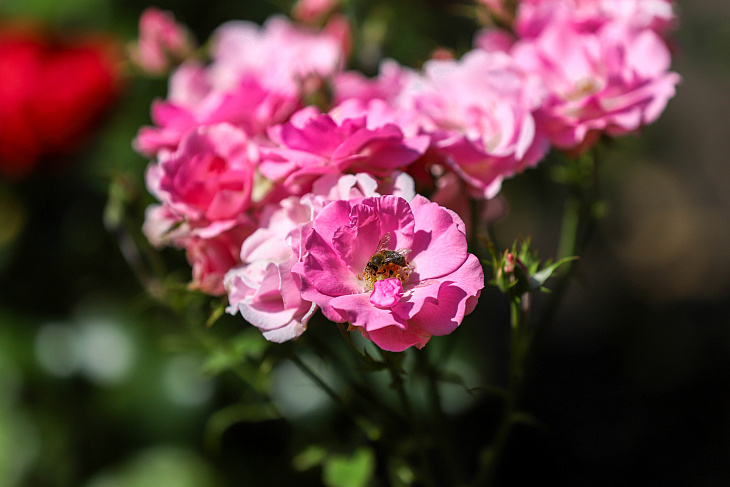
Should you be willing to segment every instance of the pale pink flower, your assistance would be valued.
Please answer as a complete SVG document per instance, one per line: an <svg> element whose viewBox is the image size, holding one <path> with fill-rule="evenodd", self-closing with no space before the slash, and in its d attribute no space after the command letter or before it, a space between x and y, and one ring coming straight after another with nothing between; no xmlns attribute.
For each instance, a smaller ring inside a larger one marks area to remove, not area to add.
<svg viewBox="0 0 730 487"><path fill-rule="evenodd" d="M420 80L418 73L402 66L392 59L386 59L381 62L378 76L374 78L368 78L358 71L345 71L338 74L334 77L332 86L335 105L347 100L356 99L364 102L368 102L373 99L383 99L391 105L405 87Z"/></svg>
<svg viewBox="0 0 730 487"><path fill-rule="evenodd" d="M410 202L396 196L385 196L345 201L334 201L324 207L315 218L304 245L307 255L292 270L302 278L302 297L317 304L328 319L337 322L348 322L384 350L401 351L411 346L423 347L433 335L450 334L474 308L484 283L484 275L478 259L468 252L464 224L456 214L418 195ZM405 261L394 260L389 263L372 259L381 250L391 251L390 256L400 255ZM383 265L384 274L370 272L375 262Z"/></svg>
<svg viewBox="0 0 730 487"><path fill-rule="evenodd" d="M535 37L527 37L516 42L511 51L514 58L523 68L532 73L544 83L548 96L536 116L541 129L547 133L556 147L581 151L591 147L601 133L617 136L632 132L656 120L674 93L680 76L669 71L671 59L669 51L663 40L653 30L635 28L623 21L604 22L594 29L588 29L573 22L565 10L557 9Z"/></svg>
<svg viewBox="0 0 730 487"><path fill-rule="evenodd" d="M672 0L522 0L519 5L515 23L515 30L521 38L538 37L542 30L560 18L559 23L568 22L572 29L583 31L594 31L606 23L617 21L633 29L650 29L663 37L676 21Z"/></svg>
<svg viewBox="0 0 730 487"><path fill-rule="evenodd" d="M313 213L313 207L304 203L297 197L291 197L265 209L259 221L259 228L244 241L240 251L241 265L230 270L226 275L224 281L230 304L226 311L231 314L240 313L245 320L259 328L267 339L274 342L283 342L297 337L306 330L307 322L317 309L315 304L302 298L300 292L300 277L291 272L292 265L300 261L302 232L306 232Z"/></svg>
<svg viewBox="0 0 730 487"><path fill-rule="evenodd" d="M498 193L503 179L539 162L548 150L547 139L536 130L533 113L542 103L543 92L538 84L504 52L473 50L458 60L430 60L424 66L422 79L411 79L411 84L404 88L396 102L400 107L421 114L422 118L430 120L430 124L422 123L422 131L432 135L432 146L443 158L443 163L463 179L478 197L491 198Z"/></svg>
<svg viewBox="0 0 730 487"><path fill-rule="evenodd" d="M397 123L396 113L390 112L382 100L372 100L368 105L355 100L348 100L324 115L313 107L308 107L294 114L289 121L270 130L269 137L277 146L272 148L262 148L261 173L269 179L280 182L292 188L290 192L294 194L305 192L313 179L325 174L340 175L347 171L366 172L378 177L386 177L394 171L405 167L420 157L429 146L429 136L404 133L403 125Z"/></svg>
<svg viewBox="0 0 730 487"><path fill-rule="evenodd" d="M272 16L262 26L246 21L230 21L219 27L214 35L213 48L213 57L215 62L211 67L212 74L218 83L232 87L244 76L254 75L262 85L275 91L300 93L309 78L328 78L340 70L344 62L344 51L341 38L326 32L295 25L282 16Z"/></svg>
<svg viewBox="0 0 730 487"><path fill-rule="evenodd" d="M149 7L143 11L139 21L139 39L131 48L130 56L132 61L143 70L153 74L163 74L172 68L174 64L183 60L191 54L194 49L194 45L191 35L187 29L175 20L174 15L170 12L160 10L154 7Z"/></svg>
<svg viewBox="0 0 730 487"><path fill-rule="evenodd" d="M221 123L229 123L238 127L251 137L263 134L269 126L286 120L301 104L299 93L289 91L277 91L263 85L260 79L252 75L241 77L234 86L223 89L216 85L209 69L196 62L188 62L180 67L170 78L168 99L153 102L151 113L154 126L141 128L133 144L137 151L148 156L158 155L162 152L174 151L184 136L199 127Z"/></svg>
<svg viewBox="0 0 730 487"><path fill-rule="evenodd" d="M134 142L135 149L146 156L155 156L164 151L174 151L184 135L200 126L226 122L239 127L252 137L263 136L268 127L286 121L292 113L304 105L304 98L322 86L323 81L339 72L344 59L342 32L317 31L301 26L295 26L282 17L271 17L263 27L245 21L229 22L217 28L212 41L212 61L207 67L195 61L186 62L170 77L168 100L155 101L152 108L152 120L155 126L142 128Z"/></svg>
<svg viewBox="0 0 730 487"><path fill-rule="evenodd" d="M276 342L283 342L297 337L305 331L308 321L317 308L315 304L302 298L300 293L301 281L299 276L291 272L292 266L303 259L305 252L301 244L311 228L311 221L329 201L344 199L361 200L366 197L379 195L378 190L390 190L409 198L414 198L413 182L405 173L398 174L391 180L377 180L366 174L337 176L327 175L314 182L313 193L301 197L289 197L276 204L267 205L262 211L258 229L243 242L240 255L241 265L230 270L224 279L230 305L226 310L231 314L239 313L250 323L259 328L267 339Z"/></svg>

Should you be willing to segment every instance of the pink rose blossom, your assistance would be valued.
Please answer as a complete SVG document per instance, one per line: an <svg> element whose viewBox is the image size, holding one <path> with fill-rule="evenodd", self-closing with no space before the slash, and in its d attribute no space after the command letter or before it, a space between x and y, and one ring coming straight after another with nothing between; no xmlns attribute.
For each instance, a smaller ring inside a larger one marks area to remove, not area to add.
<svg viewBox="0 0 730 487"><path fill-rule="evenodd" d="M341 38L323 31L319 31L302 26L296 26L282 16L273 16L268 19L263 27L247 21L230 21L219 27L214 35L213 57L215 62L211 67L212 74L218 83L232 87L243 77L254 74L261 84L275 91L298 93L302 91L303 83L309 78L328 78L340 70L344 61L344 51Z"/></svg>
<svg viewBox="0 0 730 487"><path fill-rule="evenodd" d="M151 166L148 171L148 186L172 212L199 229L206 228L210 234L233 227L250 205L254 171L257 161L256 149L243 132L227 123L200 128L184 138L178 150Z"/></svg>
<svg viewBox="0 0 730 487"><path fill-rule="evenodd" d="M196 289L211 295L221 295L225 293L223 278L229 270L239 263L239 251L244 240L252 232L252 227L245 222L230 229L207 238L202 237L195 233L191 234L188 238L180 241L180 246L185 248L188 261L192 267L192 281L189 286L192 289Z"/></svg>
<svg viewBox="0 0 730 487"><path fill-rule="evenodd" d="M405 173L397 174L394 179L379 181L364 173L335 177L327 174L313 183L313 193L301 197L289 197L276 204L267 205L262 211L258 229L242 243L240 259L241 265L229 271L224 280L230 305L226 310L231 314L239 313L250 323L259 328L269 341L282 342L295 338L305 331L309 319L316 310L316 305L303 299L300 293L301 281L299 276L291 272L292 266L303 259L305 252L301 244L311 228L311 221L329 201L345 199L361 200L368 196L379 196L378 190L390 190L413 199L413 182Z"/></svg>
<svg viewBox="0 0 730 487"><path fill-rule="evenodd" d="M292 9L292 17L299 21L307 23L314 23L319 21L324 18L330 13L338 7L339 0L298 0Z"/></svg>
<svg viewBox="0 0 730 487"><path fill-rule="evenodd" d="M132 48L130 53L132 61L144 70L152 74L162 74L168 71L174 63L181 61L191 54L194 49L190 34L187 29L176 21L172 13L160 10L154 7L148 7L142 14L139 21L139 38L137 42Z"/></svg>
<svg viewBox="0 0 730 487"><path fill-rule="evenodd" d="M306 183L323 174L339 175L347 171L366 172L378 177L385 177L397 169L405 167L421 156L429 146L429 136L406 134L382 100L372 100L368 105L355 100L349 100L336 107L327 114L323 114L313 107L308 107L294 114L289 122L272 128L269 132L270 139L278 146L274 148L262 148L261 173L268 178L292 187L291 193L303 192L298 186L308 187Z"/></svg>
<svg viewBox="0 0 730 487"><path fill-rule="evenodd" d="M211 294L223 293L222 276L238 262L241 243L252 232L250 216L246 212L250 206L254 172L257 159L256 150L243 132L227 124L198 128L185 137L176 152L168 154L150 166L147 172L147 187L163 204L149 207L143 229L149 240L156 246L169 245L186 249L188 259L193 267L193 286Z"/></svg>
<svg viewBox="0 0 730 487"><path fill-rule="evenodd" d="M292 265L300 261L302 232L307 232L314 208L304 203L297 197L291 197L265 209L260 220L260 227L242 243L240 256L241 266L231 269L226 275L224 281L230 305L226 310L231 314L239 313L250 323L259 328L267 339L274 342L283 342L297 337L306 330L307 322L316 310L316 305L301 298L300 291L300 277L291 272Z"/></svg>
<svg viewBox="0 0 730 487"><path fill-rule="evenodd" d="M468 252L464 225L456 214L418 195L410 203L397 196L385 196L346 201L335 201L325 206L314 219L311 231L303 245L308 254L292 270L302 278L302 297L317 304L328 319L337 322L348 322L384 350L401 351L411 346L423 347L433 335L450 334L474 308L484 283L484 275L478 259ZM375 274L368 264L381 247L407 260L387 263Z"/></svg>
<svg viewBox="0 0 730 487"><path fill-rule="evenodd" d="M617 21L633 29L650 29L663 37L676 21L671 0L522 0L519 6L515 23L515 30L521 38L538 37L543 29L556 22L556 18L563 19L557 23L568 22L572 29L588 32L597 30L606 23Z"/></svg>
<svg viewBox="0 0 730 487"><path fill-rule="evenodd" d="M443 163L462 178L479 197L493 198L499 190L503 179L539 162L548 150L547 139L536 128L532 113L541 104L543 92L538 85L505 52L473 50L458 60L430 60L425 64L423 77L404 89L397 102L402 107L419 113L431 120L431 126L424 124L422 131L432 134L432 146L444 159Z"/></svg>
<svg viewBox="0 0 730 487"><path fill-rule="evenodd" d="M211 75L210 68L204 68L196 62L190 62L183 65L171 76L168 101L156 100L152 106L152 120L156 126L142 128L134 142L135 149L144 155L151 156L175 150L183 136L199 127L221 123L230 123L240 128L250 136L262 135L270 125L284 121L299 107L301 102L297 93L289 91L274 91L263 85L259 79L254 76L243 76L234 86L223 89L217 87Z"/></svg>
<svg viewBox="0 0 730 487"><path fill-rule="evenodd" d="M663 40L651 29L637 29L621 21L604 22L593 30L588 30L572 21L564 10L557 9L536 36L519 40L513 47L511 52L517 62L543 82L549 95L536 117L542 130L546 131L556 147L581 151L590 147L601 133L616 136L635 131L657 119L672 96L680 77L675 73L669 72L670 54Z"/></svg>
<svg viewBox="0 0 730 487"><path fill-rule="evenodd" d="M155 101L152 108L152 120L155 126L142 128L134 142L135 149L144 155L155 156L162 152L174 151L184 135L200 126L227 122L243 130L251 137L263 136L268 127L285 121L294 112L303 106L305 97L321 87L323 80L333 76L339 71L344 59L343 33L339 29L335 32L317 31L294 25L282 17L271 17L263 27L249 22L228 22L217 29L213 36L212 61L207 67L195 61L186 62L170 77L168 100Z"/></svg>

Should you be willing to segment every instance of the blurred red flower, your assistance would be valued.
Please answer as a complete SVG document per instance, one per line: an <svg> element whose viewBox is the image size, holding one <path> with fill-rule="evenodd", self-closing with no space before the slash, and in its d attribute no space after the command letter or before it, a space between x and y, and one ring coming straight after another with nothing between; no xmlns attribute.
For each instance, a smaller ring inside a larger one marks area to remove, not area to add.
<svg viewBox="0 0 730 487"><path fill-rule="evenodd" d="M75 153L86 140L119 91L120 85L119 54L112 41L102 38L67 39L52 37L36 28L0 27L0 132L0 173L13 178L23 177L39 165L40 161L50 156L62 156Z"/></svg>

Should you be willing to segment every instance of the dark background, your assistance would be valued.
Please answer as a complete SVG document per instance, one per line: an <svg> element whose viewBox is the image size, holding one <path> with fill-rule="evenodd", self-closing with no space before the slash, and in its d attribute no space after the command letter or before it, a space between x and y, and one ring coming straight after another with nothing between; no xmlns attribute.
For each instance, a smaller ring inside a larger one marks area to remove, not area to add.
<svg viewBox="0 0 730 487"><path fill-rule="evenodd" d="M640 136L618 140L601 161L600 186L608 213L597 225L556 319L537 344L527 377L522 406L539 421L539 426L519 426L511 437L500 478L503 485L520 485L529 480L564 486L667 485L725 486L730 482L730 194L728 114L730 110L729 4L712 0L680 3L674 67L684 78L663 116ZM121 180L140 190L146 161L131 150L130 142L139 126L149 122L150 100L165 93L165 80L128 79L123 96L89 145L65 169L37 173L21 182L0 182L0 486L147 486L318 485L316 470L291 477L290 456L299 448L288 424L280 420L230 426L214 448L204 442L211 415L245 395L233 376L206 377L197 372L205 354L189 343L177 317L155 305L146 295L120 251L118 235L103 226L110 185ZM381 54L416 67L440 44L462 52L468 49L477 25L462 15L462 3L431 0L427 2L351 2L356 27L375 22L385 27L377 45ZM510 212L495 228L501 242L529 234L542 257L555 255L565 189L551 181L549 162L503 185ZM35 18L61 31L98 30L113 34L123 43L133 40L139 15L148 1L47 0L0 4L0 19ZM465 374L477 382L504 383L508 321L505 303L496 291L486 291L477 313L455 335ZM226 19L263 20L288 6L288 2L162 1L154 5L173 11L202 41ZM467 457L481 443L495 412L493 403L483 399L460 404L452 418ZM353 64L373 74L372 56L357 52ZM168 251L167 260L183 262L182 256Z"/></svg>

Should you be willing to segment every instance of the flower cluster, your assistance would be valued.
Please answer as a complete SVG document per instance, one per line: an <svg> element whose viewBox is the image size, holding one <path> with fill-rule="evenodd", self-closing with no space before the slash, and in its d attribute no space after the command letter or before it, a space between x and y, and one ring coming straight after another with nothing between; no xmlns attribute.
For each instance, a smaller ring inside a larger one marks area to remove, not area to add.
<svg viewBox="0 0 730 487"><path fill-rule="evenodd" d="M600 135L616 136L635 131L656 119L673 93L679 77L669 71L670 54L664 38L673 18L671 3L661 0L604 1L600 0L523 0L512 14L500 1L485 2L513 25L509 32L493 29L479 34L473 49L457 59L436 55L417 71L386 59L374 79L344 68L350 45L348 24L334 12L338 2L302 2L294 13L300 25L277 15L260 27L248 22L228 22L213 33L209 63L186 59L170 76L168 98L152 105L152 126L141 129L133 144L139 152L151 158L146 184L161 203L148 208L144 231L153 244L184 248L193 269L192 287L214 295L227 294L230 314L238 313L277 343L300 336L317 308L330 320L349 324L386 351L425 346L431 336L451 333L474 308L485 280L479 260L467 251L467 214L454 212L469 207L467 198L490 199L499 193L503 181L538 163L552 147L579 152L588 149ZM136 56L163 64L165 53L178 52L186 33L169 15L146 15Z"/></svg>

